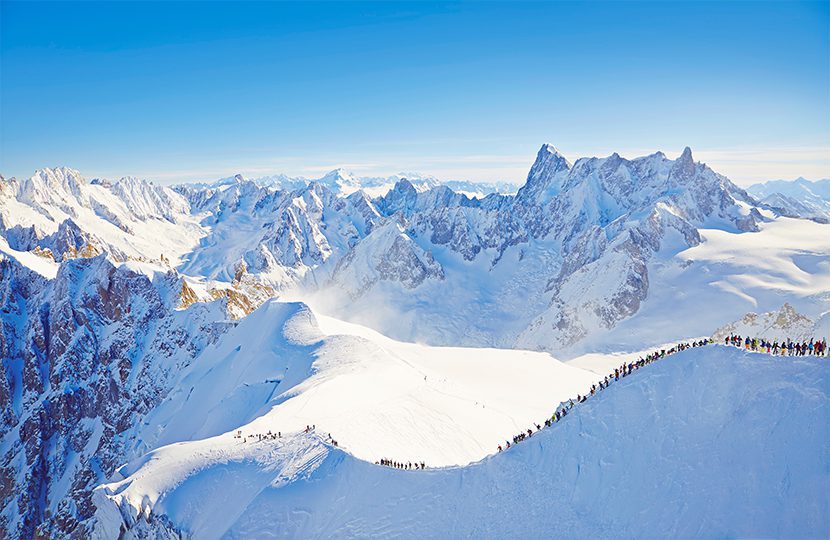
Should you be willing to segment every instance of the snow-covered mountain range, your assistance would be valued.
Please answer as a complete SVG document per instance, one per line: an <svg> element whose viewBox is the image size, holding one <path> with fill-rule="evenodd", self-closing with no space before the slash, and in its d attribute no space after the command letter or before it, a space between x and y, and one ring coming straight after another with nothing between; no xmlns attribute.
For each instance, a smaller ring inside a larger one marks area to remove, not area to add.
<svg viewBox="0 0 830 540"><path fill-rule="evenodd" d="M279 176L251 180L238 176L216 182L165 187L137 179L89 180L70 168L42 169L29 179L0 179L0 354L0 537L111 535L122 526L132 534L214 531L206 536L256 536L246 516L271 503L271 490L346 469L363 470L361 461L408 454L437 466L462 466L486 457L504 437L597 381L600 374L585 367L585 353L636 352L659 344L711 333L749 312L776 311L786 300L795 320L824 321L830 308L830 225L757 199L684 151L673 161L660 152L631 160L618 155L569 161L552 145L542 145L523 186L514 193L470 193L469 185L452 186L412 174L364 180L339 169L317 180ZM193 518L195 493L233 487L237 514L220 523ZM315 521L291 529L283 512L268 521L296 534L350 534ZM280 445L240 445L238 430L248 435L285 432ZM485 461L475 469L481 483L503 474ZM423 475L424 489L453 477ZM331 450L328 432L348 451ZM242 484L221 481L232 470ZM317 435L303 433L305 425L315 425Z"/></svg>
<svg viewBox="0 0 830 540"><path fill-rule="evenodd" d="M778 180L755 184L749 187L747 191L764 204L774 208L783 215L813 219L826 223L830 221L830 179L811 181L801 178L792 181Z"/></svg>
<svg viewBox="0 0 830 540"><path fill-rule="evenodd" d="M263 187L287 190L300 189L312 183L322 184L337 195L349 195L359 190L371 197L384 195L393 188L398 181L405 178L419 190L427 190L440 185L444 185L457 192L473 197L482 198L492 193L514 194L521 186L507 182L475 182L459 180L440 180L436 177L423 175L418 173L399 173L386 177L375 177L359 176L339 167L318 178L309 178L301 176L294 177L283 174L279 174L248 178L240 174L210 182L191 183L177 186L186 189L204 189L208 188L219 189L239 183L248 181Z"/></svg>
<svg viewBox="0 0 830 540"><path fill-rule="evenodd" d="M113 183L87 182L71 169L43 170L29 180L4 183L3 235L14 250L39 252L60 260L82 250L111 253L113 260L156 260L186 274L230 283L243 269L266 287L305 297L325 298L326 308L399 337L441 344L516 346L553 350L574 345L596 330L607 330L636 313L649 293L649 265L660 251L692 248L701 242L700 230L710 228L733 233L759 230L766 217L747 193L704 165L695 163L688 149L675 161L659 153L629 161L617 155L577 160L573 165L549 144L541 148L524 186L514 195L493 194L474 199L441 185L431 187L402 178L384 195L373 199L362 189L345 195L344 188L356 184L340 170L296 189L279 189L238 177L217 186L160 187L128 178ZM398 324L409 316L429 324ZM377 319L395 319L394 329Z"/></svg>

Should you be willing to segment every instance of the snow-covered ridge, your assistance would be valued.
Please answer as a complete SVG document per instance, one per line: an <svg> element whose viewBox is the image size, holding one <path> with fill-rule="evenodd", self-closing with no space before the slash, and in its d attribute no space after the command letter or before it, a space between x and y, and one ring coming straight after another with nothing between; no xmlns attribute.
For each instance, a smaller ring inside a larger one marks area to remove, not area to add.
<svg viewBox="0 0 830 540"><path fill-rule="evenodd" d="M449 531L460 536L501 535L614 537L666 536L826 536L830 531L823 511L829 505L824 442L830 434L830 377L816 358L778 358L719 346L688 349L644 369L642 374L625 379L576 408L562 420L507 451L463 468L402 472L360 461L310 434L247 443L235 438L201 449L195 444L167 447L127 470L128 479L102 487L97 493L99 532L106 537L126 528L127 538L162 533L184 533L206 538L259 536L276 529L292 537L378 536L392 533L413 538L441 536ZM186 504L198 497L199 505Z"/></svg>

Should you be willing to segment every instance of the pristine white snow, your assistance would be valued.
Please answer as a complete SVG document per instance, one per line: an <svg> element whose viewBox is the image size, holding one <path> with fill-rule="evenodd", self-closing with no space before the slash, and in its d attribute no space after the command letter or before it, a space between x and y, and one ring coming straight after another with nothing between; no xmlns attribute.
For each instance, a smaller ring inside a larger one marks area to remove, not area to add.
<svg viewBox="0 0 830 540"><path fill-rule="evenodd" d="M565 365L546 353L496 349L433 347L391 340L367 328L325 317L315 317L305 305L270 301L241 321L238 327L228 332L217 346L208 348L186 371L169 398L148 416L139 438L146 447L222 435L211 445L238 444L232 436L238 429L245 435L270 432L296 433L314 424L318 432L329 434L354 456L373 462L383 457L422 460L434 467L470 463L494 451L507 438L548 417L560 402L586 393L599 376L592 372Z"/></svg>
<svg viewBox="0 0 830 540"><path fill-rule="evenodd" d="M114 535L125 516L136 538L163 527L152 515L163 515L177 529L200 538L301 537L488 537L529 535L533 537L826 537L830 532L826 444L830 437L830 380L825 359L771 357L716 345L677 353L620 381L576 409L560 422L508 450L467 467L420 471L401 471L370 464L324 444L317 435L299 435L279 440L248 443L225 437L164 447L124 470L131 476L99 489L99 534ZM409 443L414 452L423 442L415 439ZM136 522L138 511L146 518Z"/></svg>

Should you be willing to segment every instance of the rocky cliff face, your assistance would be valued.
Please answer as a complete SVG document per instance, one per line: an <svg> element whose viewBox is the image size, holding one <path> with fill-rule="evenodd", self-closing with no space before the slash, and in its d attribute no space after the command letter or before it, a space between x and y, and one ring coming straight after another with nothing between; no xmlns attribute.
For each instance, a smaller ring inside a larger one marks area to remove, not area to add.
<svg viewBox="0 0 830 540"><path fill-rule="evenodd" d="M7 256L0 259L0 308L3 324L0 336L3 364L0 374L0 402L3 412L0 425L0 536L30 538L39 535L50 537L85 536L83 522L92 515L91 490L138 448L127 434L168 393L170 377L225 330L221 310L200 303L185 312L175 312L167 299L179 283L175 272L152 281L147 276L113 264L102 255L63 262L54 280L48 281Z"/></svg>

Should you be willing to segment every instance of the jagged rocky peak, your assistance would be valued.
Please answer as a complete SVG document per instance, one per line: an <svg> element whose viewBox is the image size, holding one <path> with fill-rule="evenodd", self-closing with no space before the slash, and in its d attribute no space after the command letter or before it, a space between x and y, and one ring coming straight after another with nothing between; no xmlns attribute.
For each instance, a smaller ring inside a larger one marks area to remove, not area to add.
<svg viewBox="0 0 830 540"><path fill-rule="evenodd" d="M85 184L86 180L80 172L76 169L64 166L50 168L44 168L36 170L32 178L40 180L48 185L65 185L69 183Z"/></svg>
<svg viewBox="0 0 830 540"><path fill-rule="evenodd" d="M68 195L74 198L80 195L82 187L87 182L78 170L66 167L58 167L54 168L45 168L37 170L34 175L22 182L20 189L20 199L26 202L35 204L46 203L60 204Z"/></svg>
<svg viewBox="0 0 830 540"><path fill-rule="evenodd" d="M554 175L563 171L568 171L572 166L571 162L566 159L553 145L548 144L544 144L540 149L528 175L527 184L530 184L542 181Z"/></svg>
<svg viewBox="0 0 830 540"><path fill-rule="evenodd" d="M696 173L696 165L693 158L691 149L687 146L680 155L674 162L671 173L673 178L680 180L691 178Z"/></svg>
<svg viewBox="0 0 830 540"><path fill-rule="evenodd" d="M557 148L550 144L543 144L537 155L536 159L529 172L525 185L518 190L517 200L529 201L538 198L547 192L547 196L554 195L557 191L556 178L571 169L572 165Z"/></svg>
<svg viewBox="0 0 830 540"><path fill-rule="evenodd" d="M159 218L174 221L177 216L188 213L191 207L185 197L169 188L161 186L157 186L150 181L131 176L120 179L111 186L110 191L124 201L135 216L140 219Z"/></svg>
<svg viewBox="0 0 830 540"><path fill-rule="evenodd" d="M538 153L537 152L536 164L540 163L540 161L549 161L554 162L565 168L570 168L571 164L557 148L551 144L545 142L541 147Z"/></svg>
<svg viewBox="0 0 830 540"><path fill-rule="evenodd" d="M405 213L415 207L418 197L418 191L414 185L406 178L402 178L396 182L395 186L385 196L381 197L377 200L377 206L385 215L391 215L400 211Z"/></svg>
<svg viewBox="0 0 830 540"><path fill-rule="evenodd" d="M397 181L393 189L397 192L404 194L408 196L413 195L417 195L418 192L416 188L408 178L402 178Z"/></svg>
<svg viewBox="0 0 830 540"><path fill-rule="evenodd" d="M422 249L404 230L401 224L395 219L390 219L376 228L360 243L343 257L335 269L332 281L354 298L358 298L381 281L396 282L405 289L415 289L428 279L443 280L445 276L443 268L433 257L431 253Z"/></svg>

